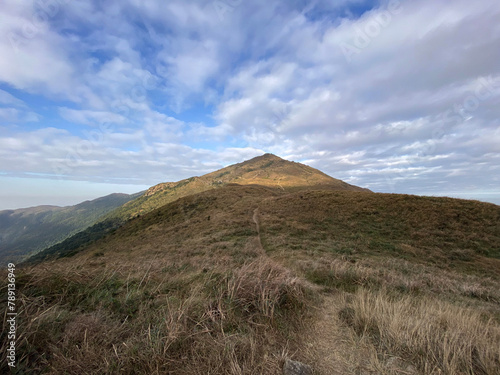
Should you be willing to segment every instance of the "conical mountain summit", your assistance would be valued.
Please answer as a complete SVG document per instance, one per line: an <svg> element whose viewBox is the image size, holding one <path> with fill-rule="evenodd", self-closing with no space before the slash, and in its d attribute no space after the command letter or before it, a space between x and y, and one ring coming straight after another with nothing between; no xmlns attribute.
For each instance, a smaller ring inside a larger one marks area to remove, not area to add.
<svg viewBox="0 0 500 375"><path fill-rule="evenodd" d="M232 165L199 177L193 177L176 182L161 183L152 187L141 197L129 203L113 214L121 217L129 218L139 214L143 214L182 197L231 184L246 185L259 185L280 188L284 190L294 190L304 188L318 188L330 190L357 191L368 191L370 190L349 184L341 180L333 178L318 170L303 164L286 160L269 153L262 155L243 162Z"/></svg>

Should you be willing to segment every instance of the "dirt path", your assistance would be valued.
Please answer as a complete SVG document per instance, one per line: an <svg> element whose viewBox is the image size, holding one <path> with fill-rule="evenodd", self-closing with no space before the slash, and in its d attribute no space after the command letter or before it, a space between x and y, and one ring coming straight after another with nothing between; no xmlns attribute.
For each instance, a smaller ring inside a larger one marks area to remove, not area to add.
<svg viewBox="0 0 500 375"><path fill-rule="evenodd" d="M323 304L322 302L317 318L312 326L308 327L304 336L303 347L302 351L304 361L313 366L315 375L324 375L349 374L348 368L340 358L345 358L349 356L348 353L349 348L346 344L347 328L343 327L339 322L338 314L340 302L339 295L333 295L323 294ZM258 207L253 210L252 220L255 224L257 235L252 241L252 245L263 255L266 255L261 239L261 228L260 211ZM321 293L321 286L303 280L304 284L308 287Z"/></svg>
<svg viewBox="0 0 500 375"><path fill-rule="evenodd" d="M257 235L256 242L256 246L260 253L265 254L265 251L262 245L261 237L260 232L260 225L259 212L259 208L256 208L254 211L252 219L256 226Z"/></svg>
<svg viewBox="0 0 500 375"><path fill-rule="evenodd" d="M350 374L365 375L415 375L419 374L413 366L397 357L391 355L387 352L377 350L367 335L358 336L339 318L340 312L346 305L346 296L338 293L334 294L323 293L323 302L318 313L317 318L305 335L304 341L306 360L313 366L315 375L346 375Z"/></svg>
<svg viewBox="0 0 500 375"><path fill-rule="evenodd" d="M328 375L346 374L350 373L348 367L340 358L347 359L346 336L348 336L339 322L338 317L338 306L339 304L338 297L326 295L320 310L317 319L310 329L304 340L307 359L315 370L315 374Z"/></svg>
<svg viewBox="0 0 500 375"><path fill-rule="evenodd" d="M308 327L304 336L303 359L314 368L314 375L340 375L354 373L349 371L358 366L351 366L345 364L353 354L348 352L352 349L351 344L346 342L346 338L350 336L347 328L340 324L338 316L339 308L342 304L341 297L338 295L322 294L323 301L319 309L317 318L312 326ZM253 210L252 220L255 224L257 235L253 241L253 246L264 255L266 255L265 251L262 245L260 211L258 207ZM316 290L319 294L321 289L319 285L303 280L307 287ZM359 374L365 375L365 372L359 372Z"/></svg>
<svg viewBox="0 0 500 375"><path fill-rule="evenodd" d="M304 340L304 347L306 359L313 368L315 375L345 375L349 374L364 375L380 375L380 372L370 371L370 361L376 354L366 345L353 334L351 330L342 323L339 318L339 312L342 306L345 302L340 294L322 294L323 300L317 318L307 331Z"/></svg>
<svg viewBox="0 0 500 375"><path fill-rule="evenodd" d="M257 208L254 210L253 217L253 221L256 225L257 232L260 239L260 231L259 214L259 208Z"/></svg>

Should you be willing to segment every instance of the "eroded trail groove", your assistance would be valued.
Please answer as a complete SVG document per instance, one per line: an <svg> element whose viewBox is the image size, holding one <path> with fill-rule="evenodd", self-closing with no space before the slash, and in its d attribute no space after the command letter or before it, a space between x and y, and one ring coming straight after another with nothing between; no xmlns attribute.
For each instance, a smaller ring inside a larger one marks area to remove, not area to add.
<svg viewBox="0 0 500 375"><path fill-rule="evenodd" d="M259 208L257 208L254 210L253 217L253 222L254 222L256 226L257 236L257 242L256 246L260 252L261 251L264 255L265 252L264 248L263 248L261 239L260 230L259 210Z"/></svg>

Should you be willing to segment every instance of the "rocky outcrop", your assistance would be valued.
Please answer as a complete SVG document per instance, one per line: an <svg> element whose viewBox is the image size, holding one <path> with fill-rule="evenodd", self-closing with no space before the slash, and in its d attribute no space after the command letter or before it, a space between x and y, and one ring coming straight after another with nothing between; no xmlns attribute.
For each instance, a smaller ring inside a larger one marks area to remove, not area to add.
<svg viewBox="0 0 500 375"><path fill-rule="evenodd" d="M162 183L157 185L156 185L148 189L144 195L146 197L151 196L170 187L171 187L172 183Z"/></svg>

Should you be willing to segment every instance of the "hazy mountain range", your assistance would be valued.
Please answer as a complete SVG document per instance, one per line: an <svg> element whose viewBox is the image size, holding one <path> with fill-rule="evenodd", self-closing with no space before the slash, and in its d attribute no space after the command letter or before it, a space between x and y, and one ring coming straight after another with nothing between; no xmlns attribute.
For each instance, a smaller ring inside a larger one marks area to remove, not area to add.
<svg viewBox="0 0 500 375"><path fill-rule="evenodd" d="M93 224L109 212L138 197L141 193L133 195L121 194L113 194L90 201L83 202L74 206L63 207L49 206L40 206L22 209L0 211L0 263L3 264L9 261L16 261L29 254L35 253L59 242Z"/></svg>

